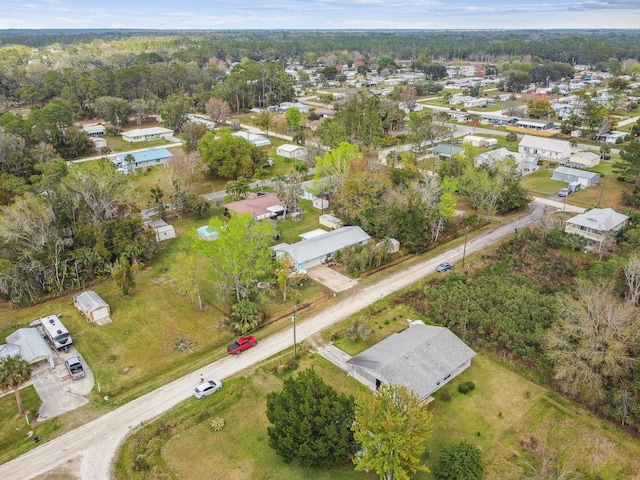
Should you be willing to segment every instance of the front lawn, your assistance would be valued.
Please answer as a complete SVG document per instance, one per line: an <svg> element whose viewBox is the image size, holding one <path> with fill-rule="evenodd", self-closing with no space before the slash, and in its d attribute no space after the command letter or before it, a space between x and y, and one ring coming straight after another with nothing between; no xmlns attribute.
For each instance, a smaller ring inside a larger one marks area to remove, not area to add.
<svg viewBox="0 0 640 480"><path fill-rule="evenodd" d="M422 458L431 469L437 461L439 451L449 443L464 439L482 449L486 477L505 480L527 478L542 462L537 456L549 452L554 467L571 471L584 477L612 480L636 478L640 473L640 447L631 436L599 419L589 412L521 376L487 355L480 354L473 361L472 367L441 390L429 406L434 412L433 432L427 443L427 452ZM185 480L204 478L267 479L300 479L311 480L372 478L356 471L347 460L343 466L325 469L304 468L295 463L285 464L269 446L266 430L269 424L265 414L267 393L281 389L281 376L273 372L287 359L281 355L269 364L247 373L247 377L230 380L219 393L200 401L191 399L128 439L117 461L117 479L148 478L149 472L136 472L131 467L148 459L156 476L164 469ZM328 383L340 392L355 394L368 393L364 387L318 355L310 354L301 363L300 369L311 367ZM473 381L477 387L465 396L457 391L457 385L465 381ZM208 423L216 416L225 419L225 427L219 432L212 431ZM418 480L432 480L432 474L421 473L412 477ZM443 390L448 392L450 400L441 400Z"/></svg>

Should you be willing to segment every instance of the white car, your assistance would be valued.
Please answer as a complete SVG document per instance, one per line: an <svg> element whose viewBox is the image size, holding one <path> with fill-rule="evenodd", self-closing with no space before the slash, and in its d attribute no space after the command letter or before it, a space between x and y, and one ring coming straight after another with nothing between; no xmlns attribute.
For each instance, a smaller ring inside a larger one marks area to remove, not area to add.
<svg viewBox="0 0 640 480"><path fill-rule="evenodd" d="M219 380L211 380L200 383L195 389L194 392L194 398L201 399L221 389L222 387L222 382Z"/></svg>

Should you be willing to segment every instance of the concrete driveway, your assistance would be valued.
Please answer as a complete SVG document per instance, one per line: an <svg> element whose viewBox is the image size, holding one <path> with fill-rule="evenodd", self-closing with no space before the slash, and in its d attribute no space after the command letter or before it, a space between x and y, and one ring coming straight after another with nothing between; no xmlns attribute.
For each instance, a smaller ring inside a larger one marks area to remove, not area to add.
<svg viewBox="0 0 640 480"><path fill-rule="evenodd" d="M84 360L82 362L85 369L85 377L72 381L64 364L64 358L76 350L72 349L68 354L61 354L56 359L56 366L52 369L47 365L37 369L32 375L31 381L42 401L39 411L39 420L44 420L52 418L80 407L88 403L87 397L94 385L94 376Z"/></svg>
<svg viewBox="0 0 640 480"><path fill-rule="evenodd" d="M324 265L319 265L308 270L307 273L309 277L325 286L335 292L341 292L351 288L357 284L357 280L352 279Z"/></svg>

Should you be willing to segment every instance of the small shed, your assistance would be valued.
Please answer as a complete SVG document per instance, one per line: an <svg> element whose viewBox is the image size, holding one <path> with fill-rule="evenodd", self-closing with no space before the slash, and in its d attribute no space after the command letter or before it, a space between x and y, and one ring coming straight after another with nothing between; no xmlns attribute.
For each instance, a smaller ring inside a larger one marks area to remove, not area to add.
<svg viewBox="0 0 640 480"><path fill-rule="evenodd" d="M284 144L276 147L276 154L283 157L291 159L303 159L307 155L307 151L305 147L298 145L288 144Z"/></svg>
<svg viewBox="0 0 640 480"><path fill-rule="evenodd" d="M86 316L88 320L99 325L103 325L111 322L109 305L94 291L86 291L79 294L74 297L74 304L78 310Z"/></svg>
<svg viewBox="0 0 640 480"><path fill-rule="evenodd" d="M176 236L175 228L171 225L161 219L153 220L147 222L148 227L154 230L157 242L159 242L175 238Z"/></svg>
<svg viewBox="0 0 640 480"><path fill-rule="evenodd" d="M324 226L333 230L338 229L344 226L344 222L338 218L332 215L328 214L322 214L319 218L319 223Z"/></svg>

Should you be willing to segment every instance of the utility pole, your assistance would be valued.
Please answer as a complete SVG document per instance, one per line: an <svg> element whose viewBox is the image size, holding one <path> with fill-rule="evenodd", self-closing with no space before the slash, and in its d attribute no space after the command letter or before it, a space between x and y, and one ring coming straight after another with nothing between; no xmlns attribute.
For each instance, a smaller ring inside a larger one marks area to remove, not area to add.
<svg viewBox="0 0 640 480"><path fill-rule="evenodd" d="M463 251L463 255L462 264L461 268L464 268L466 255L467 240L468 232L469 227L467 226L465 230L465 235Z"/></svg>
<svg viewBox="0 0 640 480"><path fill-rule="evenodd" d="M293 326L293 355L294 361L296 358L296 319L297 305L294 304L294 309L292 318Z"/></svg>

